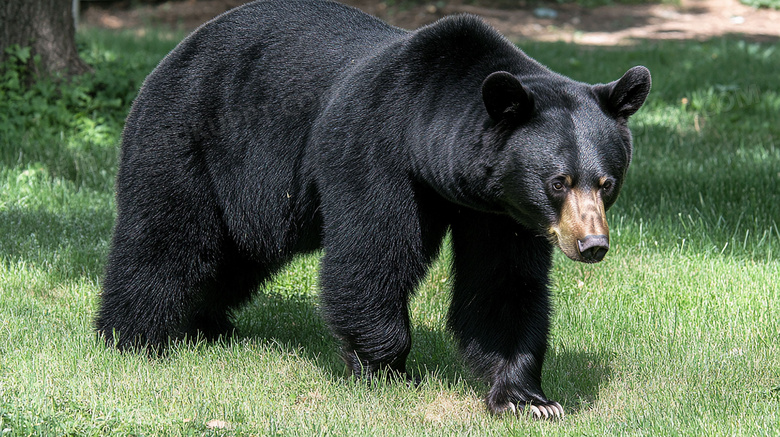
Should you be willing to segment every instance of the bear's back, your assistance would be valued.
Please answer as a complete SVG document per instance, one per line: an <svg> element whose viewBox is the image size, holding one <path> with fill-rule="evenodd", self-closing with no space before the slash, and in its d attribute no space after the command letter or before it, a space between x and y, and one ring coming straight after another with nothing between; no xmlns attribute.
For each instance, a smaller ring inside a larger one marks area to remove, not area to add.
<svg viewBox="0 0 780 437"><path fill-rule="evenodd" d="M176 120L185 120L189 126L177 126L186 129L206 123L213 126L215 120L224 123L234 119L240 124L249 120L276 118L268 127L286 125L276 117L294 114L303 103L312 112L319 110L317 103L326 100L330 86L338 82L340 76L358 63L360 58L371 56L409 33L391 26L354 8L327 0L259 0L229 11L204 24L186 38L164 58L146 80L127 119L126 134L143 134L147 126L165 120L175 123L166 127L177 129ZM222 129L229 129L237 126L218 126Z"/></svg>
<svg viewBox="0 0 780 437"><path fill-rule="evenodd" d="M252 68L266 69L281 74L294 74L297 66L302 70L334 71L344 69L352 59L368 55L407 33L353 8L327 0L259 0L229 11L204 24L179 44L157 67L166 73L191 65L197 69L219 73L225 71L245 71Z"/></svg>

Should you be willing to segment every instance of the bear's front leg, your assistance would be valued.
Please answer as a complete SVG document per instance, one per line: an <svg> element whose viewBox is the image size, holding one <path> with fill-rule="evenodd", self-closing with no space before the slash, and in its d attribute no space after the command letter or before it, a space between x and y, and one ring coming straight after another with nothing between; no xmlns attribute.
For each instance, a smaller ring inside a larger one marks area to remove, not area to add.
<svg viewBox="0 0 780 437"><path fill-rule="evenodd" d="M547 240L518 225L509 218L461 210L452 226L455 279L449 317L449 326L459 341L466 359L475 371L486 379L491 386L486 398L487 408L494 413L529 411L535 418L555 418L563 416L563 408L556 402L549 400L542 391L541 376L549 328L549 301L548 276L551 265L552 249Z"/></svg>

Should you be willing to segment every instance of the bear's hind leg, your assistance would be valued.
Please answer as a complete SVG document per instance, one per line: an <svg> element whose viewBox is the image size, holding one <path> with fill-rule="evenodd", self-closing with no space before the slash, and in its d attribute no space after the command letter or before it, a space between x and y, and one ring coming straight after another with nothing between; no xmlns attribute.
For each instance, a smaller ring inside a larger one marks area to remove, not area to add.
<svg viewBox="0 0 780 437"><path fill-rule="evenodd" d="M217 223L203 214L198 226L175 220L159 220L153 223L139 222L137 213L133 211L125 216L119 214L100 301L100 306L96 322L97 329L109 345L115 345L121 349L148 349L152 351L163 351L169 342L194 333L193 323L204 323L197 318L209 314L211 328L227 329L225 311L215 306L208 314L203 311L213 299L213 292L223 258L222 233Z"/></svg>

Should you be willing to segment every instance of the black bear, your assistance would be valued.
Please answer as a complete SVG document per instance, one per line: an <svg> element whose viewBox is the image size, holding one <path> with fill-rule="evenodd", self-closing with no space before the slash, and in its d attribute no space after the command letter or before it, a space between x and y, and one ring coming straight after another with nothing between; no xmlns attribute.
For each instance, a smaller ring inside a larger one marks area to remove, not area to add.
<svg viewBox="0 0 780 437"><path fill-rule="evenodd" d="M216 337L231 330L230 311L248 301L257 288L296 254L323 249L320 277L321 308L326 321L343 344L343 357L353 374L368 379L384 368L403 373L411 343L408 302L440 247L446 232L451 232L454 280L448 323L471 367L491 384L485 402L492 413L528 409L537 417L559 417L564 410L541 391L541 374L549 327L549 275L553 245L578 262L599 262L609 246L605 212L616 199L633 152L627 119L641 107L650 89L650 74L645 67L634 67L613 83L590 86L547 70L475 16L451 16L412 32L398 29L348 6L324 0L255 1L226 13L205 24L180 43L147 78L126 121L116 186L117 218L96 324L107 343L122 349L163 349L170 340L192 335Z"/></svg>

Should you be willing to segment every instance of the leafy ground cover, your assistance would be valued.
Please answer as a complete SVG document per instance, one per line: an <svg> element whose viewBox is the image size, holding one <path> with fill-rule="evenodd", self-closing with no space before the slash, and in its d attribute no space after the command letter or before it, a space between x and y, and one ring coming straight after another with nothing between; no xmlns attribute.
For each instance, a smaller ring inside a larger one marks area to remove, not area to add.
<svg viewBox="0 0 780 437"><path fill-rule="evenodd" d="M409 366L423 381L417 389L381 381L370 387L348 379L317 309L317 256L301 257L258 293L252 304L235 315L238 335L222 342L176 346L169 357L158 360L106 350L93 338L92 323L114 217L113 188L121 123L141 80L182 36L150 31L144 35L90 31L80 34L82 54L95 68L96 74L59 88L48 82L25 88L18 67L6 65L0 84L0 434L11 435L776 435L780 426L780 203L779 93L780 46L721 39L702 42L667 42L615 49L591 48L561 43L523 43L524 50L552 68L582 81L595 82L617 79L628 67L643 63L654 73L654 88L646 106L632 121L636 142L634 162L617 205L609 212L613 247L603 263L591 267L557 257L554 273L555 316L543 383L549 396L563 403L568 415L564 421L547 423L487 416L480 399L486 388L466 370L445 327L449 252L445 250L412 302L414 343Z"/></svg>
<svg viewBox="0 0 780 437"><path fill-rule="evenodd" d="M766 8L780 10L780 1L776 0L740 0L743 4L757 8Z"/></svg>

